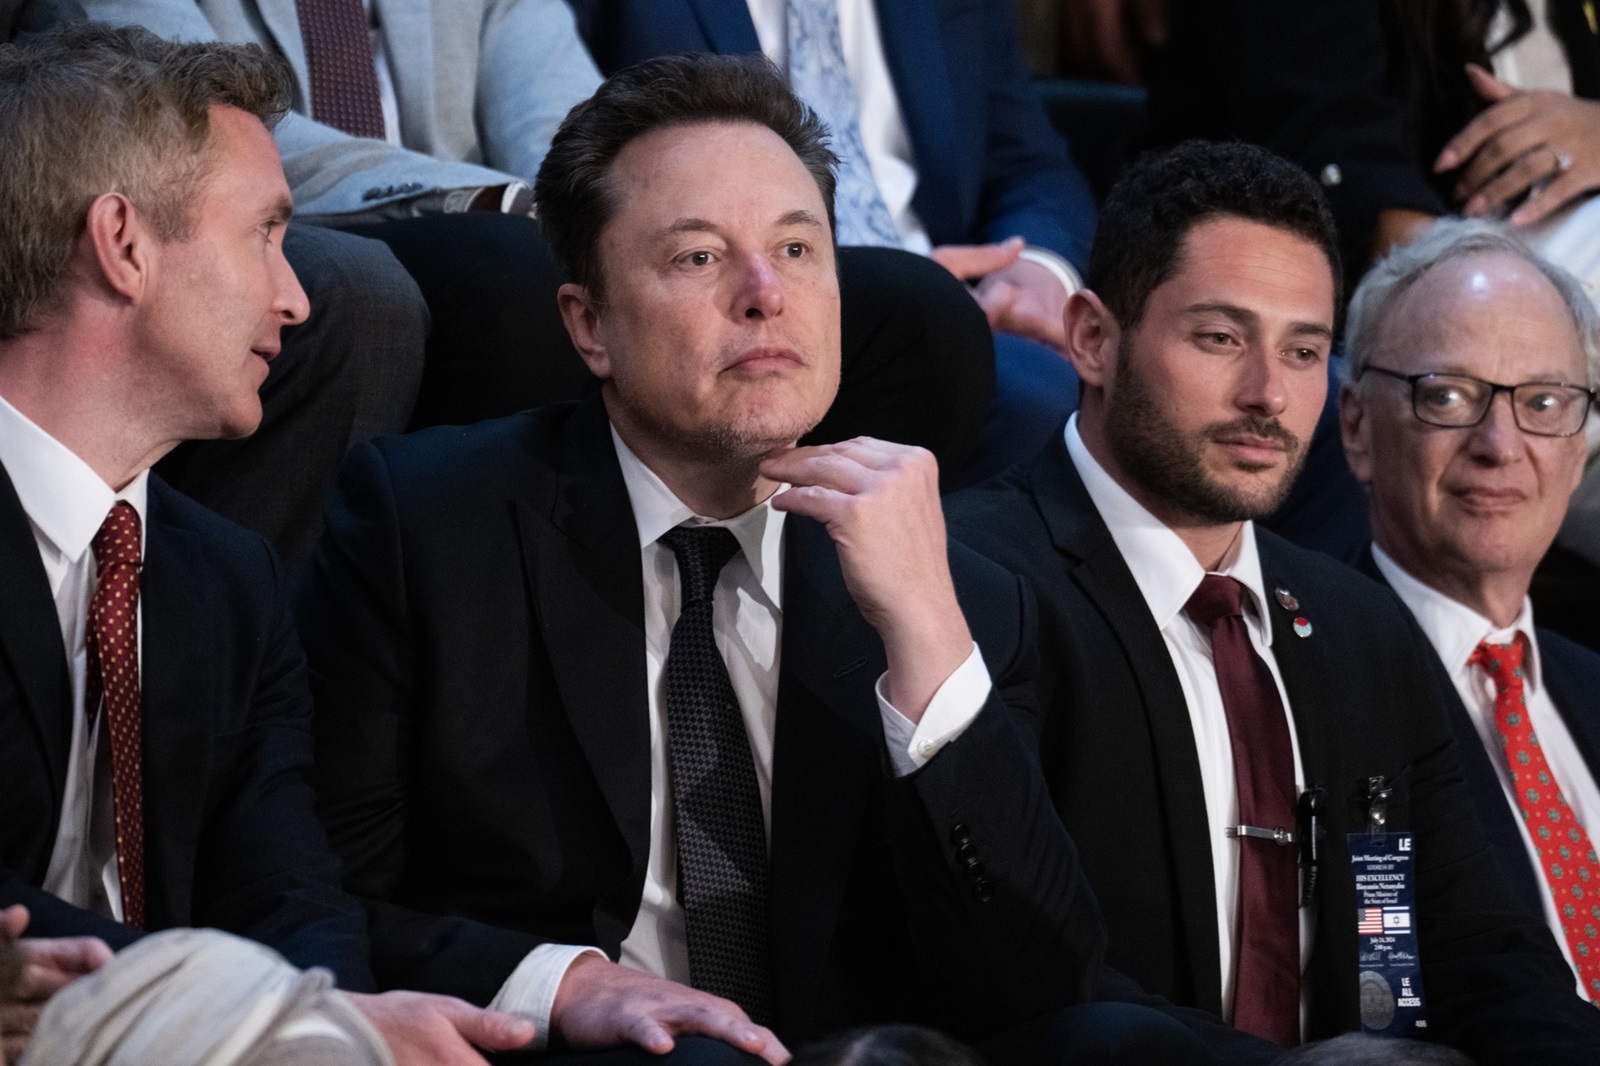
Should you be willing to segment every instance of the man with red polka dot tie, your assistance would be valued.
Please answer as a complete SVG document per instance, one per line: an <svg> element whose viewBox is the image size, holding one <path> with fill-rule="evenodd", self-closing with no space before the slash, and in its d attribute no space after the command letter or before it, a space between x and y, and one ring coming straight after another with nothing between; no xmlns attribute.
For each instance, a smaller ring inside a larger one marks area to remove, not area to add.
<svg viewBox="0 0 1600 1066"><path fill-rule="evenodd" d="M1600 864L1593 863L1590 834L1600 828L1600 798L1593 767L1600 766L1599 655L1535 624L1528 591L1535 569L1552 544L1585 462L1584 428L1600 370L1595 308L1574 279L1540 259L1509 231L1486 222L1450 222L1388 257L1366 278L1351 304L1351 379L1342 396L1345 447L1355 473L1370 489L1374 545L1364 566L1395 589L1437 651L1461 703L1451 710L1465 773L1495 856L1522 911L1544 923L1572 967L1577 992L1600 1001Z"/></svg>

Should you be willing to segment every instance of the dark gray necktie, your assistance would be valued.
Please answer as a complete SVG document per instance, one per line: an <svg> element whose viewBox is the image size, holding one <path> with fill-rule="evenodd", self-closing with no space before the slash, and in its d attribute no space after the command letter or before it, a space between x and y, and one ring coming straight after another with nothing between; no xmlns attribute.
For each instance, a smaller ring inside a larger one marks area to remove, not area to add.
<svg viewBox="0 0 1600 1066"><path fill-rule="evenodd" d="M669 763L676 820L679 899L685 913L691 985L736 1002L759 1024L772 1018L768 950L768 856L756 770L738 702L714 638L712 593L722 568L740 548L734 534L722 527L674 528L659 538L678 559L683 608L673 628L664 673Z"/></svg>

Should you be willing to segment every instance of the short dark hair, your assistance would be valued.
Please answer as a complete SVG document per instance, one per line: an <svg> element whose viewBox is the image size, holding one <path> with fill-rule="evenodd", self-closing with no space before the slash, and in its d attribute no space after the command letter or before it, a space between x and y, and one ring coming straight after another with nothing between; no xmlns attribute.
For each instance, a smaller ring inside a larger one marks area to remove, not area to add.
<svg viewBox="0 0 1600 1066"><path fill-rule="evenodd" d="M88 209L97 197L113 191L125 194L162 240L182 240L191 233L191 206L215 159L210 139L209 108L216 104L245 110L271 128L291 105L292 76L283 61L254 45L168 42L143 29L78 21L23 45L0 45L0 313L0 340L34 331L63 298L68 267Z"/></svg>
<svg viewBox="0 0 1600 1066"><path fill-rule="evenodd" d="M801 1048L794 1056L791 1066L983 1066L983 1060L970 1048L935 1030L913 1025L882 1025L851 1031Z"/></svg>
<svg viewBox="0 0 1600 1066"><path fill-rule="evenodd" d="M1135 161L1110 191L1102 209L1085 278L1086 286L1098 295L1122 327L1130 330L1140 322L1150 293L1176 273L1186 236L1198 223L1221 217L1233 217L1283 229L1317 245L1326 255L1335 287L1335 309L1342 303L1342 278L1335 222L1319 187L1302 169L1260 147L1244 143L1189 140L1170 149L1147 152Z"/></svg>
<svg viewBox="0 0 1600 1066"><path fill-rule="evenodd" d="M610 168L623 147L638 137L658 129L692 124L724 122L757 124L769 128L788 144L815 180L826 206L830 232L834 223L835 154L829 149L827 129L820 119L790 91L778 69L762 55L724 56L698 53L660 57L623 69L606 80L591 98L573 107L560 127L536 178L535 201L545 235L568 278L584 286L597 301L603 298L603 280L598 259L599 236L618 208Z"/></svg>

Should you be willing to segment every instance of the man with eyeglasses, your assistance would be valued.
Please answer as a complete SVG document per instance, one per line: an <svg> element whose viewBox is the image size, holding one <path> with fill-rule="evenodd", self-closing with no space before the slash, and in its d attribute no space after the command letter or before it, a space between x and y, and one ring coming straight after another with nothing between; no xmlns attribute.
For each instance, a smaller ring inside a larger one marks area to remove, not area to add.
<svg viewBox="0 0 1600 1066"><path fill-rule="evenodd" d="M1451 713L1466 777L1497 860L1526 915L1544 920L1574 970L1580 995L1600 1002L1600 867L1589 834L1600 831L1600 794L1593 767L1600 767L1600 656L1534 624L1528 591L1535 568L1551 546L1583 470L1587 450L1582 431L1600 376L1600 337L1593 305L1576 279L1542 260L1513 233L1491 222L1450 220L1387 257L1363 280L1349 306L1349 379L1340 393L1343 440L1352 470L1369 489L1374 542L1363 567L1390 584L1410 609L1442 660L1462 703Z"/></svg>

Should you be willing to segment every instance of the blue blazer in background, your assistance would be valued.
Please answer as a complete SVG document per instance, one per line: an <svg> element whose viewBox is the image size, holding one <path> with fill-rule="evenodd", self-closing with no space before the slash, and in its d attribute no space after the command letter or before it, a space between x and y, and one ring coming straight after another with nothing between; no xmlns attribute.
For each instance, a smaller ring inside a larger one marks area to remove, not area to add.
<svg viewBox="0 0 1600 1066"><path fill-rule="evenodd" d="M934 244L992 242L1020 234L1031 244L1054 251L1083 268L1093 234L1095 207L1090 188L1046 115L1015 41L1007 0L875 0L885 55L909 135L920 180L912 204ZM601 71L608 74L653 56L710 50L724 55L761 51L745 0L570 0L582 35Z"/></svg>

